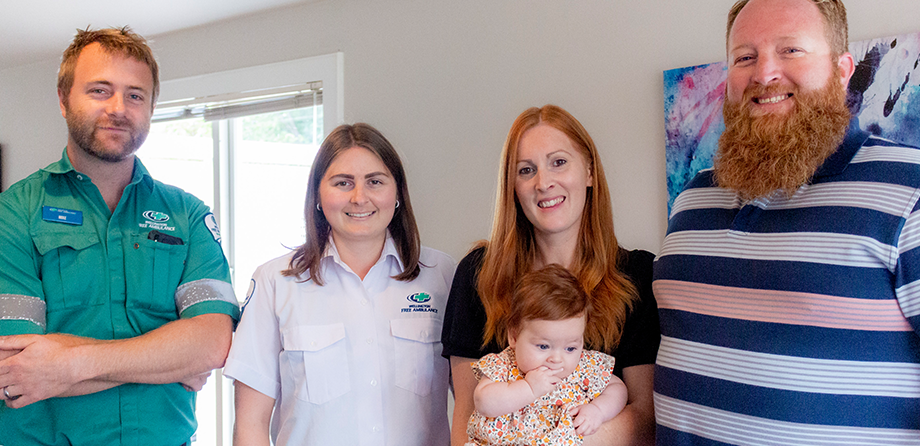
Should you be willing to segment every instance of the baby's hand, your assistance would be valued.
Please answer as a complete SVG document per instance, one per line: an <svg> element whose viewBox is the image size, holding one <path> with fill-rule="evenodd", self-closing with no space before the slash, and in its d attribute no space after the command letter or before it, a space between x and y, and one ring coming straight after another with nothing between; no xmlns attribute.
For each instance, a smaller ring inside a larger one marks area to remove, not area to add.
<svg viewBox="0 0 920 446"><path fill-rule="evenodd" d="M549 369L547 366L541 366L530 371L525 374L525 380L530 386L536 399L553 390L556 385L561 379L553 375L560 370Z"/></svg>
<svg viewBox="0 0 920 446"><path fill-rule="evenodd" d="M576 406L569 409L569 414L573 417L577 435L584 436L591 435L595 433L603 422L605 421L601 410L596 405L588 403L583 405Z"/></svg>

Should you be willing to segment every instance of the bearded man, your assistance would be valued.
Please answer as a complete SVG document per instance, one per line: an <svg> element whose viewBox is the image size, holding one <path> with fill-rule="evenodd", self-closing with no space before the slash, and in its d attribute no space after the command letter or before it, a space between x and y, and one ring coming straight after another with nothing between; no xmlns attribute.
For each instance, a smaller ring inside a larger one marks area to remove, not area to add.
<svg viewBox="0 0 920 446"><path fill-rule="evenodd" d="M700 173L677 198L670 217L668 233L654 267L654 291L659 304L662 338L655 373L655 403L658 445L773 444L917 444L920 440L920 172L920 151L863 133L846 109L846 87L854 70L854 59L847 51L846 9L839 0L741 0L730 10L727 31L728 76L724 109L725 126L714 168Z"/></svg>
<svg viewBox="0 0 920 446"><path fill-rule="evenodd" d="M159 88L158 66L144 39L127 28L79 31L63 57L58 80L60 108L70 134L61 159L0 193L0 401L0 445L187 445L195 431L195 391L200 390L211 371L223 365L229 349L234 322L240 314L229 280L229 268L220 246L214 218L204 203L179 189L154 181L135 154L147 135Z"/></svg>

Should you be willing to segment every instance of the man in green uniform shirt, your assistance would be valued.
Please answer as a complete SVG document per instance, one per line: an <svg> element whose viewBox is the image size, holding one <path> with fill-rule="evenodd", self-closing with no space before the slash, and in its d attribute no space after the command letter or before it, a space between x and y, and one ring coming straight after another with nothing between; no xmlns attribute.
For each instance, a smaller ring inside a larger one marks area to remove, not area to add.
<svg viewBox="0 0 920 446"><path fill-rule="evenodd" d="M195 396L212 370L222 366L229 348L233 325L239 314L214 217L201 201L177 188L154 181L134 154L147 135L159 88L157 64L143 38L126 28L79 31L72 45L65 51L57 82L60 107L70 135L61 160L18 182L0 196L0 401L0 445L183 445L193 435L197 425L194 415Z"/></svg>

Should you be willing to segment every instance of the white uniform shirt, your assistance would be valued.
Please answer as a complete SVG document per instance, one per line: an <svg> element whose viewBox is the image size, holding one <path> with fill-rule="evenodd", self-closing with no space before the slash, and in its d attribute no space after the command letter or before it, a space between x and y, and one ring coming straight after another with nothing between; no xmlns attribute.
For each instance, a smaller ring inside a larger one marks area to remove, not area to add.
<svg viewBox="0 0 920 446"><path fill-rule="evenodd" d="M404 270L392 239L388 237L380 258L362 281L340 258L332 240L321 263L324 286L280 275L289 266L292 253L260 265L254 274L244 309L223 373L276 400L271 425L271 437L275 445L449 445L447 402L449 362L441 356L441 333L443 314L456 264L449 255L425 247L420 252L421 274L409 283L391 278Z"/></svg>

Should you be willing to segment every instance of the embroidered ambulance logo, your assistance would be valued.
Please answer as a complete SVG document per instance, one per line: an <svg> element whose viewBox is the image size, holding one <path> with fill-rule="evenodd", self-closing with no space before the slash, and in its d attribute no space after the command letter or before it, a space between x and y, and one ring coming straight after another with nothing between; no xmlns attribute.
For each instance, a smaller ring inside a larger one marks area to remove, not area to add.
<svg viewBox="0 0 920 446"><path fill-rule="evenodd" d="M219 227L217 221L215 217L212 213L208 213L204 218L204 222L207 228L210 232L215 241L219 243L221 242L221 237Z"/></svg>
<svg viewBox="0 0 920 446"><path fill-rule="evenodd" d="M254 279L251 279L250 283L245 300L242 306L241 311L241 315L249 303L254 293L256 287L256 283Z"/></svg>
<svg viewBox="0 0 920 446"><path fill-rule="evenodd" d="M165 213L156 211L149 210L142 213L142 215L145 221L139 221L139 227L142 228L152 229L160 231L175 231L176 227L168 226L167 222L170 220L170 216Z"/></svg>
<svg viewBox="0 0 920 446"><path fill-rule="evenodd" d="M415 303L423 303L427 302L431 300L431 296L426 293L422 292L420 293L416 293L411 295L407 297L408 300Z"/></svg>
<svg viewBox="0 0 920 446"><path fill-rule="evenodd" d="M167 221L171 218L166 214L161 212L153 211L148 210L143 213L143 217L148 220L153 222L162 223Z"/></svg>
<svg viewBox="0 0 920 446"><path fill-rule="evenodd" d="M433 307L429 304L425 304L432 300L432 296L424 292L419 292L407 296L407 301L413 302L406 307L400 309L400 313L431 313L438 314L438 309Z"/></svg>

